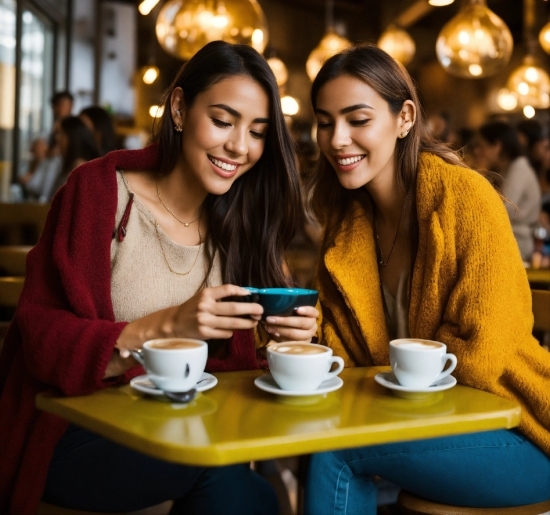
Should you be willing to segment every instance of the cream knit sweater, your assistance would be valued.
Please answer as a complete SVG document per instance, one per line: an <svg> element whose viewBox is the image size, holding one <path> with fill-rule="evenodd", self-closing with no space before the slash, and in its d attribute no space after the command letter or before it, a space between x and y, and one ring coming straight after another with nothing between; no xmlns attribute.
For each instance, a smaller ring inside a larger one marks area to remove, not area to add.
<svg viewBox="0 0 550 515"><path fill-rule="evenodd" d="M197 292L203 281L207 270L207 264L203 246L185 246L174 242L159 228L159 235L166 259L163 254L157 237L154 218L135 195L126 229L126 235L121 243L115 237L111 244L111 295L116 321L132 321L158 310L184 303ZM115 227L119 224L128 203L130 191L122 173L117 171L118 200ZM215 259L213 268L208 281L209 286L217 286L222 284L221 267L219 259ZM185 272L193 266L191 273L184 276L171 272L165 260L167 260L174 271Z"/></svg>

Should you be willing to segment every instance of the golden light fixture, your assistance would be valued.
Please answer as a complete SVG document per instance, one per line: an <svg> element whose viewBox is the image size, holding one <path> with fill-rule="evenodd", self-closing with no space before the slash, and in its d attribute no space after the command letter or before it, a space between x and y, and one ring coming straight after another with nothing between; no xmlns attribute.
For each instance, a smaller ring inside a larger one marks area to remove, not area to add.
<svg viewBox="0 0 550 515"><path fill-rule="evenodd" d="M535 110L532 106L528 105L526 105L523 109L523 113L525 117L529 118L533 118L535 115Z"/></svg>
<svg viewBox="0 0 550 515"><path fill-rule="evenodd" d="M508 89L516 93L520 106L531 106L535 108L546 108L550 107L550 78L547 72L536 64L535 60L531 55L527 55L524 59L523 64L514 70L508 79L507 85Z"/></svg>
<svg viewBox="0 0 550 515"><path fill-rule="evenodd" d="M231 43L248 44L261 53L265 49L268 38L268 30L266 20L263 12L256 0L169 0L160 11L156 24L156 33L158 41L164 50L174 56L187 61L203 46L211 41L222 40Z"/></svg>
<svg viewBox="0 0 550 515"><path fill-rule="evenodd" d="M325 23L326 29L325 34L317 46L312 51L309 55L306 64L306 72L311 81L314 80L325 61L334 55L351 46L351 42L344 37L337 34L334 28L334 18L333 14L334 6L334 0L325 0Z"/></svg>
<svg viewBox="0 0 550 515"><path fill-rule="evenodd" d="M478 78L490 76L502 69L509 62L513 48L513 40L509 29L502 19L485 6L485 0L471 0L470 4L465 6L461 11L444 26L439 35L436 44L436 53L439 61L445 70L454 75L466 78Z"/></svg>
<svg viewBox="0 0 550 515"><path fill-rule="evenodd" d="M518 103L517 95L513 92L506 88L502 88L498 91L497 98L497 102L500 108L507 111L512 111L517 107Z"/></svg>
<svg viewBox="0 0 550 515"><path fill-rule="evenodd" d="M157 78L158 78L159 74L159 69L157 66L151 65L149 66L148 66L143 69L142 78L143 82L148 85L154 83Z"/></svg>
<svg viewBox="0 0 550 515"><path fill-rule="evenodd" d="M345 38L339 35L332 30L329 30L320 42L309 55L306 64L306 71L309 78L313 81L317 75L323 64L328 58L351 46L351 42Z"/></svg>
<svg viewBox="0 0 550 515"><path fill-rule="evenodd" d="M428 3L433 6L439 7L449 5L455 2L453 1L455 0L429 0Z"/></svg>
<svg viewBox="0 0 550 515"><path fill-rule="evenodd" d="M539 34L538 39L541 46L546 53L550 54L550 22L549 22L542 28Z"/></svg>
<svg viewBox="0 0 550 515"><path fill-rule="evenodd" d="M382 34L378 40L377 45L383 50L396 60L405 65L409 64L414 57L416 50L416 46L414 41L410 35L404 30L394 25L390 25Z"/></svg>
<svg viewBox="0 0 550 515"><path fill-rule="evenodd" d="M281 104L282 110L284 115L291 116L296 115L299 111L299 104L297 100L293 97L288 95L281 98Z"/></svg>
<svg viewBox="0 0 550 515"><path fill-rule="evenodd" d="M164 106L155 105L151 105L149 109L149 115L154 118L158 118L162 117L164 110Z"/></svg>
<svg viewBox="0 0 550 515"><path fill-rule="evenodd" d="M271 57L266 60L268 64L272 70L275 76L276 80L278 86L283 86L288 80L288 70L286 66L282 60L277 57Z"/></svg>
<svg viewBox="0 0 550 515"><path fill-rule="evenodd" d="M138 8L139 12L143 15L148 15L157 4L158 4L159 0L144 0L139 4Z"/></svg>

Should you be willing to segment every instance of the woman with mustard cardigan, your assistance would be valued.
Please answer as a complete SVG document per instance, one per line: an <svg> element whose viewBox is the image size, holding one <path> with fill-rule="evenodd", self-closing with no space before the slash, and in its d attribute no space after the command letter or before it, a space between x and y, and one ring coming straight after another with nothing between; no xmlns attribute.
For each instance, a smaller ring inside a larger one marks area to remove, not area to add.
<svg viewBox="0 0 550 515"><path fill-rule="evenodd" d="M550 499L550 356L531 335L533 322L529 284L502 199L483 176L465 167L456 155L432 140L426 132L415 87L405 69L379 48L367 45L345 51L328 60L313 83L311 96L318 127L317 138L322 155L313 181L310 199L314 212L326 226L318 282L322 311L321 340L350 366L389 365L388 341L394 338L411 337L442 341L459 360L454 375L460 383L518 401L523 408L520 428L322 453L312 457L306 492L306 514L376 514L376 490L370 478L375 474L428 499L450 504L481 507L503 507L541 502Z"/></svg>

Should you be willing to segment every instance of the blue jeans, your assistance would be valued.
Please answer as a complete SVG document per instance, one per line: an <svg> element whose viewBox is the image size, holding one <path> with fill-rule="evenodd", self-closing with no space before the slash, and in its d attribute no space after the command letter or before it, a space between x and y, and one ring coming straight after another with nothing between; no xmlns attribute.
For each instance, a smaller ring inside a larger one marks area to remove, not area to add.
<svg viewBox="0 0 550 515"><path fill-rule="evenodd" d="M278 502L273 488L246 464L221 467L197 467L185 466L155 459L105 439L93 433L71 425L57 445L49 468L43 500L58 506L89 511L106 512L123 512L139 510L169 500L175 501L171 514L200 515L278 515Z"/></svg>
<svg viewBox="0 0 550 515"><path fill-rule="evenodd" d="M517 430L498 430L458 436L372 446L313 455L310 464L306 486L305 507L306 515L376 515L376 489L371 479L373 475L378 475L417 495L446 504L477 507L505 507L542 502L550 499L550 458Z"/></svg>

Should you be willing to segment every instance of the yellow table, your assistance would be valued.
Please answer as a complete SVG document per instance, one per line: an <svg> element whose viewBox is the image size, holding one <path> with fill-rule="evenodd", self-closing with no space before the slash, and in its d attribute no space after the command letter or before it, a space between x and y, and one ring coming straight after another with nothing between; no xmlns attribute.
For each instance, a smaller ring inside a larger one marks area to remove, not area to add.
<svg viewBox="0 0 550 515"><path fill-rule="evenodd" d="M388 367L344 369L341 375L345 383L341 389L318 398L283 398L258 390L252 381L264 371L231 372L216 374L220 382L215 388L200 395L189 405L175 405L142 395L127 386L106 389L87 396L66 398L44 393L37 396L37 407L55 414L121 444L161 459L191 465L214 466L374 444L426 438L518 426L520 418L520 407L515 403L485 392L458 385L447 391L434 393L422 400L405 399L397 397L374 381L374 375Z"/></svg>
<svg viewBox="0 0 550 515"><path fill-rule="evenodd" d="M545 288L550 288L550 269L539 269L527 268L526 270L529 282L531 284L541 285L547 287Z"/></svg>

